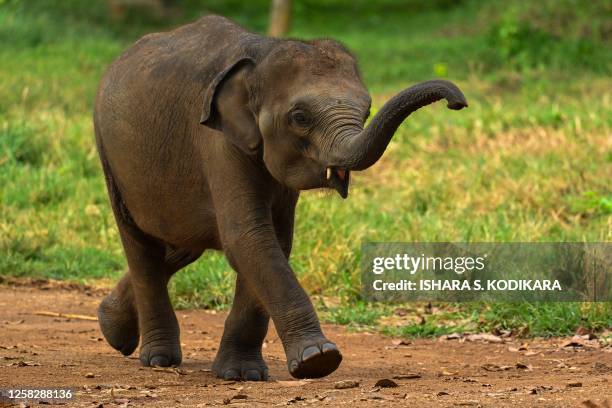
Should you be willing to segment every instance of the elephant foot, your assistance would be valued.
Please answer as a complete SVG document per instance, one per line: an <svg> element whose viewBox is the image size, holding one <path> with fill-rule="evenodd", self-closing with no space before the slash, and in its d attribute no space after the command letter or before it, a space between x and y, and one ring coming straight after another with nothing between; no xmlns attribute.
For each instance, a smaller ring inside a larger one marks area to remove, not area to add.
<svg viewBox="0 0 612 408"><path fill-rule="evenodd" d="M113 292L102 301L98 309L98 319L101 330L108 343L114 348L126 356L132 354L138 346L139 340L139 330L138 319L136 311L132 305L126 305L120 301L119 297Z"/></svg>
<svg viewBox="0 0 612 408"><path fill-rule="evenodd" d="M336 345L324 338L302 340L286 349L293 350L287 353L288 368L291 375L296 378L318 378L326 376L330 374L336 370L342 361L342 356Z"/></svg>
<svg viewBox="0 0 612 408"><path fill-rule="evenodd" d="M217 377L228 380L261 381L266 381L268 378L268 368L262 356L260 347L256 348L251 347L247 348L226 343L222 344L213 363L212 370Z"/></svg>
<svg viewBox="0 0 612 408"><path fill-rule="evenodd" d="M143 343L140 349L140 360L142 365L146 367L175 367L180 365L182 360L182 355L178 336L173 335L169 336L160 335L162 336L156 336L156 341L146 341L143 337Z"/></svg>

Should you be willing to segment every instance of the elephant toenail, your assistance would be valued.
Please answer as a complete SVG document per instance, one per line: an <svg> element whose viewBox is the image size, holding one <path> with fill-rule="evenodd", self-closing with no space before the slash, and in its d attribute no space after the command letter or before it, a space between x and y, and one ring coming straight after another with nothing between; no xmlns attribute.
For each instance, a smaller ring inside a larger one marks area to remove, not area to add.
<svg viewBox="0 0 612 408"><path fill-rule="evenodd" d="M321 354L321 352L317 346L310 346L303 351L302 356L302 361L306 361L320 354Z"/></svg>
<svg viewBox="0 0 612 408"><path fill-rule="evenodd" d="M224 372L223 378L226 380L239 380L240 378L240 374L237 370L231 369L228 370Z"/></svg>
<svg viewBox="0 0 612 408"><path fill-rule="evenodd" d="M250 381L260 381L261 379L261 377L258 371L256 370L249 370L245 372L244 378L245 380Z"/></svg>
<svg viewBox="0 0 612 408"><path fill-rule="evenodd" d="M168 367L171 365L170 361L167 357L160 355L156 356L155 356L150 359L150 365L154 367Z"/></svg>
<svg viewBox="0 0 612 408"><path fill-rule="evenodd" d="M332 343L325 343L324 345L323 343L322 349L323 353L329 352L332 351L336 351L337 349L336 345Z"/></svg>

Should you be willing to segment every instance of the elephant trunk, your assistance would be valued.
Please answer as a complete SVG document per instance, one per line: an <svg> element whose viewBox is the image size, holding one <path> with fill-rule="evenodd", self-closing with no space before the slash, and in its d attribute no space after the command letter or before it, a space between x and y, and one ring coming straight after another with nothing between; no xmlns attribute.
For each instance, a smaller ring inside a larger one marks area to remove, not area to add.
<svg viewBox="0 0 612 408"><path fill-rule="evenodd" d="M432 80L420 83L404 90L390 99L374 117L366 128L355 134L349 135L338 141L332 153L331 161L332 167L350 170L363 170L368 168L378 161L386 149L395 132L404 119L413 112L425 106L444 98L448 101L448 109L459 110L468 106L465 97L458 87L449 81L441 80Z"/></svg>

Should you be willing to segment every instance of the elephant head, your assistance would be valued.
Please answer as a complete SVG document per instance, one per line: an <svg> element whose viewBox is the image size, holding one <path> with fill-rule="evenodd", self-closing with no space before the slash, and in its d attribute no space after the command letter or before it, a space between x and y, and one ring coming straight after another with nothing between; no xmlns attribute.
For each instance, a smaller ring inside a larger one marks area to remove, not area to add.
<svg viewBox="0 0 612 408"><path fill-rule="evenodd" d="M350 171L369 168L381 157L398 127L408 115L422 107L444 98L448 101L448 108L457 110L467 107L466 99L460 90L449 81L433 80L417 84L402 91L388 101L364 129L371 103L371 99L363 83L354 57L340 44L331 40L300 41L284 40L270 40L266 48L248 52L242 47L239 55L221 70L206 91L202 124L221 130L230 141L249 155L261 157L271 175L280 182L293 189L334 188L344 199L348 193Z"/></svg>

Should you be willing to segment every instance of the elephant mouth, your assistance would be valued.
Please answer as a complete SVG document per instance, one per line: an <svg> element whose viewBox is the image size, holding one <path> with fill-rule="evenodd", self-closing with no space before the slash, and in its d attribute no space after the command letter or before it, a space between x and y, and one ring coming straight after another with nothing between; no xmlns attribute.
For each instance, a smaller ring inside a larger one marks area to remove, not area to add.
<svg viewBox="0 0 612 408"><path fill-rule="evenodd" d="M335 189L343 199L347 198L348 194L349 183L350 177L350 172L348 169L332 167L328 167L326 170L326 179L329 187Z"/></svg>

